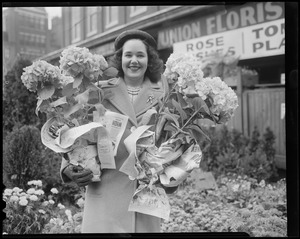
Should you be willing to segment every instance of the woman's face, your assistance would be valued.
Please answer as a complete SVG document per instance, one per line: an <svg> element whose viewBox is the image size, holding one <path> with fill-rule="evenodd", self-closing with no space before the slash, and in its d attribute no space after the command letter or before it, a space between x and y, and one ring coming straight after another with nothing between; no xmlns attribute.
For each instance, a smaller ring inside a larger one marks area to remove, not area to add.
<svg viewBox="0 0 300 239"><path fill-rule="evenodd" d="M148 56L146 46L141 40L136 39L133 39L126 41L123 46L122 61L122 67L124 74L124 79L126 83L130 83L133 85L137 85L142 83L144 79L144 75L147 69L148 63Z"/></svg>

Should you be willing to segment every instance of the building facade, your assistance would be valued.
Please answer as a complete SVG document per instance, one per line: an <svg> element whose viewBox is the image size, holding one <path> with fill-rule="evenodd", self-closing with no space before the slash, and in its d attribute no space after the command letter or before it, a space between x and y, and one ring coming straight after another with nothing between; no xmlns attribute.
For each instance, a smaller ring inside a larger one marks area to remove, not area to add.
<svg viewBox="0 0 300 239"><path fill-rule="evenodd" d="M44 7L11 7L3 10L3 61L3 76L8 72L19 57L22 57L33 61L37 58L62 47L62 27L60 18L56 18L52 19L52 25L55 26L52 31L49 31L48 26L48 13L46 12Z"/></svg>
<svg viewBox="0 0 300 239"><path fill-rule="evenodd" d="M255 83L248 85L232 86L237 92L240 106L233 121L228 125L241 131L249 137L256 126L262 134L268 126L274 133L276 138L275 149L280 167L285 168L285 93L284 89L285 77L285 2L248 2L250 3L212 5L158 6L102 6L80 7L62 7L63 48L45 55L41 58L57 66L62 49L70 45L89 48L91 52L101 54L107 58L114 53L114 40L123 30L138 29L148 32L157 40L160 57L166 62L171 53L179 51L191 53L201 58L213 52L217 52L221 54L229 54L239 58L239 66L255 70L258 74ZM246 82L243 75L240 82Z"/></svg>
<svg viewBox="0 0 300 239"><path fill-rule="evenodd" d="M9 8L3 11L3 23L5 35L7 35L7 41L3 42L3 47L5 52L6 58L4 62L8 62L7 68L11 67L15 60L18 55L25 58L32 60L47 53L48 43L47 44L48 24L48 15L43 7L18 7L14 8Z"/></svg>

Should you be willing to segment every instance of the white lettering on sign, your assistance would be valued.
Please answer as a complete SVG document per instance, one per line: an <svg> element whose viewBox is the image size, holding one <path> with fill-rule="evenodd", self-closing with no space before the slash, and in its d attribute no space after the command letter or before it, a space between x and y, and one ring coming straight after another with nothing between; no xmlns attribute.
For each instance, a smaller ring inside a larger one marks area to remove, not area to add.
<svg viewBox="0 0 300 239"><path fill-rule="evenodd" d="M250 3L237 7L226 9L226 12L219 12L191 21L163 29L158 32L158 50L170 47L175 43L205 36L242 28L256 25L265 22L273 21L279 19L284 18L284 2L259 2L257 3Z"/></svg>
<svg viewBox="0 0 300 239"><path fill-rule="evenodd" d="M249 27L233 30L189 40L176 43L173 46L173 52L180 52L191 53L200 59L209 55L214 52L231 55L243 59L247 59L261 57L284 54L285 52L285 38L284 19L280 19L275 21L264 23Z"/></svg>

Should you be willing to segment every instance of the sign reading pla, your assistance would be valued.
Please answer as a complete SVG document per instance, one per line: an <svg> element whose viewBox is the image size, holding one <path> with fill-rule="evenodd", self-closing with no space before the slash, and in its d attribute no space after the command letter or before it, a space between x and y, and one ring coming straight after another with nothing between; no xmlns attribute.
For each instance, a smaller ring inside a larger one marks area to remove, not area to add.
<svg viewBox="0 0 300 239"><path fill-rule="evenodd" d="M173 44L173 52L180 52L191 53L200 59L214 52L231 55L235 57L240 57L240 59L246 59L262 57L285 54L285 22L283 18L275 21L259 24L252 26L210 35L176 43Z"/></svg>

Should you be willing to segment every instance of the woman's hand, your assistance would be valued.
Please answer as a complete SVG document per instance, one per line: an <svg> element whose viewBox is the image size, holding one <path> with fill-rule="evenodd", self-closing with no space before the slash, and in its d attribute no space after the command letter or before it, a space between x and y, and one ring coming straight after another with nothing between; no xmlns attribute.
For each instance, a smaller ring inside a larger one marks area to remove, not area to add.
<svg viewBox="0 0 300 239"><path fill-rule="evenodd" d="M93 174L91 170L89 169L85 169L80 166L71 165L71 164L64 169L62 173L64 174L73 181L79 186L85 186L91 183L92 182Z"/></svg>

